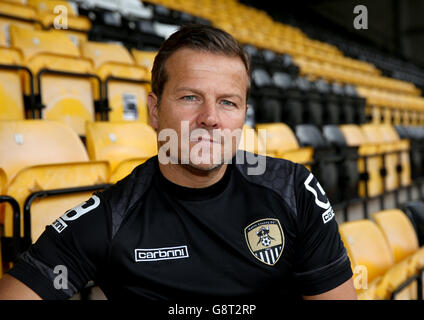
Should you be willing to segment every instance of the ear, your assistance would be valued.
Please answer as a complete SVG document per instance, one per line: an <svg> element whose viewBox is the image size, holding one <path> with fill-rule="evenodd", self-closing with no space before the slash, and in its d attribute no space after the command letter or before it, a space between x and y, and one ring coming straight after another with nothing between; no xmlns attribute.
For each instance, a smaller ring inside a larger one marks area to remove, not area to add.
<svg viewBox="0 0 424 320"><path fill-rule="evenodd" d="M159 109L157 96L152 92L151 91L148 95L147 100L147 104L149 112L149 121L151 126L156 130L158 129L158 123L159 119L158 114Z"/></svg>

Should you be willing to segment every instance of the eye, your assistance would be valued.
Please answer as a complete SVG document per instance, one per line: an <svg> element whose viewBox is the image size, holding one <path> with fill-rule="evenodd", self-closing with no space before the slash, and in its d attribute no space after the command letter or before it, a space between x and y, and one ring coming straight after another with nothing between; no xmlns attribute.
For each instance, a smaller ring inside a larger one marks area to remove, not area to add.
<svg viewBox="0 0 424 320"><path fill-rule="evenodd" d="M228 100L222 100L221 103L225 104L223 105L232 106L236 106L236 104Z"/></svg>
<svg viewBox="0 0 424 320"><path fill-rule="evenodd" d="M188 101L196 101L196 96L192 95L188 95L190 96L186 96L182 97L183 100Z"/></svg>

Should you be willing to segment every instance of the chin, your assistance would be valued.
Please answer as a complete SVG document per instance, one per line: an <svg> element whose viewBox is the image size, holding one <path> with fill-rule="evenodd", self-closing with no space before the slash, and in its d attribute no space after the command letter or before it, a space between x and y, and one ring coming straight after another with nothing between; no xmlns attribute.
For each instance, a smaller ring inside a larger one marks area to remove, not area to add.
<svg viewBox="0 0 424 320"><path fill-rule="evenodd" d="M211 163L200 163L196 164L191 162L187 165L191 168L197 170L195 171L200 171L207 172L215 170L221 167L224 163L222 162L217 164Z"/></svg>

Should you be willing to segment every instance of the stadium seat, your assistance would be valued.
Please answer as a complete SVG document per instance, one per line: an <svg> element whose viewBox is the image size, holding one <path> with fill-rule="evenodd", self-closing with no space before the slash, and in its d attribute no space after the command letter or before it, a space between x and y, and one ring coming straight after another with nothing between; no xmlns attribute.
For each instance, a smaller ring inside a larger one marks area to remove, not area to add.
<svg viewBox="0 0 424 320"><path fill-rule="evenodd" d="M86 133L87 131L86 141L87 149L90 159L100 161L109 161L112 175L121 161L136 158L149 158L157 154L157 140L156 133L150 126L143 123L135 122L87 122Z"/></svg>
<svg viewBox="0 0 424 320"><path fill-rule="evenodd" d="M241 150L243 150L257 154L266 155L266 151L265 148L264 143L258 136L255 130L250 126L246 124L245 123L242 130L242 134L240 138L240 142L238 148Z"/></svg>
<svg viewBox="0 0 424 320"><path fill-rule="evenodd" d="M0 149L0 165L5 171L7 175L8 181L12 181L15 176L18 172L26 167L35 165L52 163L75 162L88 161L88 157L83 144L78 137L73 134L67 126L55 121L24 120L22 121L0 121Z"/></svg>
<svg viewBox="0 0 424 320"><path fill-rule="evenodd" d="M354 273L354 282L358 295L358 299L389 299L392 292L398 288L408 277L408 270L407 266L403 261L395 265L392 253L382 231L378 228L376 224L369 220L358 220L342 223L339 227L341 238L347 250ZM365 274L361 274L362 279L356 278L360 275L354 271L365 267Z"/></svg>
<svg viewBox="0 0 424 320"><path fill-rule="evenodd" d="M95 101L100 100L99 81L92 73L92 65L90 61L81 57L78 47L64 34L53 31L42 31L28 30L16 27L11 27L10 32L12 46L20 50L23 55L23 62L38 79L34 91L40 96L39 101L43 105L42 114L43 119L63 121L69 125L81 136L85 136L84 127L85 120L95 120Z"/></svg>
<svg viewBox="0 0 424 320"><path fill-rule="evenodd" d="M339 127L344 136L348 146L354 146L359 147L358 152L359 156L358 163L358 168L361 175L361 180L359 186L359 196L363 197L367 196L372 197L379 195L383 192L383 180L381 176L382 162L381 155L378 154L378 145L369 142L359 126L352 124L348 124L346 125L340 125Z"/></svg>
<svg viewBox="0 0 424 320"><path fill-rule="evenodd" d="M24 28L28 28L33 29L35 25L39 26L40 22L38 21L37 12L35 9L25 5L24 3L16 3L1 1L0 4L0 25L6 26L7 25L16 25Z"/></svg>
<svg viewBox="0 0 424 320"><path fill-rule="evenodd" d="M314 151L312 171L325 190L327 196L332 203L339 203L342 199L342 195L339 184L339 172L337 169L338 165L341 161L341 157L337 155L334 147L326 141L319 129L316 126L309 124L296 125L295 133L301 147L312 147Z"/></svg>
<svg viewBox="0 0 424 320"><path fill-rule="evenodd" d="M248 108L246 114L245 120L245 124L251 126L249 127L254 128L256 127L257 119L257 105L255 100L251 97L249 97L247 101L247 104Z"/></svg>
<svg viewBox="0 0 424 320"><path fill-rule="evenodd" d="M154 59L157 53L158 52L152 51L145 51L133 49L132 48L131 52L134 58L136 64L145 68L146 68L149 73L148 78L151 79L151 72L153 67Z"/></svg>
<svg viewBox="0 0 424 320"><path fill-rule="evenodd" d="M6 194L7 184L7 177L5 172L0 166L0 194Z"/></svg>
<svg viewBox="0 0 424 320"><path fill-rule="evenodd" d="M0 195L6 195L7 185L7 178L5 173L3 169L1 167L0 169ZM0 280L3 274L3 261L2 256L3 258L2 251L2 246L0 241ZM4 206L1 202L0 205L0 216L3 214Z"/></svg>
<svg viewBox="0 0 424 320"><path fill-rule="evenodd" d="M424 127L420 127L404 126L398 125L400 126L395 126L395 129L402 140L409 140L410 146L409 150L409 154L411 169L411 176L415 179L419 179L424 177L424 169L423 165L424 155Z"/></svg>
<svg viewBox="0 0 424 320"><path fill-rule="evenodd" d="M105 162L89 162L87 153L79 137L70 127L60 122L44 120L25 120L23 121L0 121L0 167L4 169L9 182L7 190L7 194L15 198L23 209L25 201L29 194L37 191L75 187L107 183L109 179L109 164ZM12 237L12 211L6 207L4 217L0 217L5 227L4 237ZM24 225L21 216L21 232L23 232Z"/></svg>
<svg viewBox="0 0 424 320"><path fill-rule="evenodd" d="M403 262L407 266L408 272L408 276L413 276L422 272L424 267L424 247L419 248L419 245L415 230L410 220L405 213L398 209L393 209L389 210L384 210L373 214L372 217L383 233L389 245L393 255L395 264ZM416 286L412 285L410 294L412 297L416 297Z"/></svg>
<svg viewBox="0 0 424 320"><path fill-rule="evenodd" d="M266 155L272 157L283 158L298 163L305 164L309 169L313 158L314 151L312 147L300 147L296 137L288 125L281 123L272 123L270 124L257 124L256 128L258 133L258 139L266 144Z"/></svg>
<svg viewBox="0 0 424 320"><path fill-rule="evenodd" d="M415 230L411 222L408 218L406 214L399 209L390 209L377 212L371 215L373 219L382 231L392 251L395 263L397 263L417 253L419 249L419 245ZM414 271L424 267L424 264L420 266L412 266Z"/></svg>
<svg viewBox="0 0 424 320"><path fill-rule="evenodd" d="M25 118L26 114L25 105L25 101L29 104L30 99L25 99L25 96L30 96L30 92L26 93L24 86L21 80L22 75L22 67L21 56L18 50L6 48L0 48L0 120L20 120ZM13 68L15 67L18 69L9 69L9 67Z"/></svg>
<svg viewBox="0 0 424 320"><path fill-rule="evenodd" d="M415 230L418 240L420 247L424 246L424 202L421 200L412 200L414 201L409 201L402 204L401 207L402 211L408 216Z"/></svg>
<svg viewBox="0 0 424 320"><path fill-rule="evenodd" d="M87 34L91 27L90 18L79 16L75 7L71 5L71 2L60 0L27 0L27 5L37 10L37 15L45 30L46 29L54 29L67 34L78 46L78 42L87 40Z"/></svg>
<svg viewBox="0 0 424 320"><path fill-rule="evenodd" d="M150 90L149 80L149 74L146 68L134 64L134 60L126 48L118 44L93 42L88 41L81 45L81 51L83 56L89 59L93 62L96 72L104 82L104 95L108 102L109 109L109 121L139 121L144 123L148 123L147 99L148 90Z"/></svg>
<svg viewBox="0 0 424 320"><path fill-rule="evenodd" d="M149 159L149 157L143 157L139 158L127 159L120 162L119 163L114 170L111 175L110 182L112 183L116 183L127 176L129 174L139 165L143 163Z"/></svg>
<svg viewBox="0 0 424 320"><path fill-rule="evenodd" d="M377 153L384 155L383 163L385 187L385 191L390 191L394 190L398 188L400 184L397 168L400 163L398 155L393 153L398 150L398 146L392 142L390 136L385 138L385 137L381 129L383 125L381 124L362 124L361 128L367 140L377 146Z"/></svg>
<svg viewBox="0 0 424 320"><path fill-rule="evenodd" d="M323 136L333 147L335 149L335 153L340 156L340 161L336 161L338 176L338 181L340 200L347 201L357 199L359 195L358 191L360 179L360 175L358 167L358 146L352 146L348 145L342 132L337 125L325 125L323 128Z"/></svg>
<svg viewBox="0 0 424 320"><path fill-rule="evenodd" d="M410 149L410 142L406 139L401 139L398 134L394 127L390 124L380 125L379 128L382 138L387 144L391 144L393 146L394 150L398 152L398 165L396 170L400 176L398 176L400 186L409 186L411 183L411 172Z"/></svg>
<svg viewBox="0 0 424 320"><path fill-rule="evenodd" d="M252 85L251 96L257 102L256 114L258 123L262 123L281 122L283 115L282 94L278 87L274 85L274 81L265 69L261 68L256 68L252 70Z"/></svg>

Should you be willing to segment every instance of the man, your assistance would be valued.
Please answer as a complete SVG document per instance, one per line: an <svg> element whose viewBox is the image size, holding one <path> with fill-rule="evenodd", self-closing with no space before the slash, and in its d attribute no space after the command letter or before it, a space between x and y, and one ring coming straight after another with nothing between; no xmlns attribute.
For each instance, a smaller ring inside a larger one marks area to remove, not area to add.
<svg viewBox="0 0 424 320"><path fill-rule="evenodd" d="M333 211L319 184L310 172L302 166L285 160L260 157L267 162L262 174L249 174L249 163L237 163L236 148L239 135L229 135L242 129L246 113L250 78L250 63L238 43L227 33L209 26L194 25L183 27L164 42L156 56L152 72L152 91L148 97L150 125L158 131L159 154L135 169L129 176L103 192L97 193L85 203L67 212L50 226L44 232L0 283L0 297L7 299L68 299L93 279L109 299L142 298L149 300L183 300L222 297L251 298L263 296L285 299L302 297L306 299L356 299L349 259L340 238ZM66 285L57 285L57 266L67 271ZM178 141L172 140L172 131L179 137Z"/></svg>

